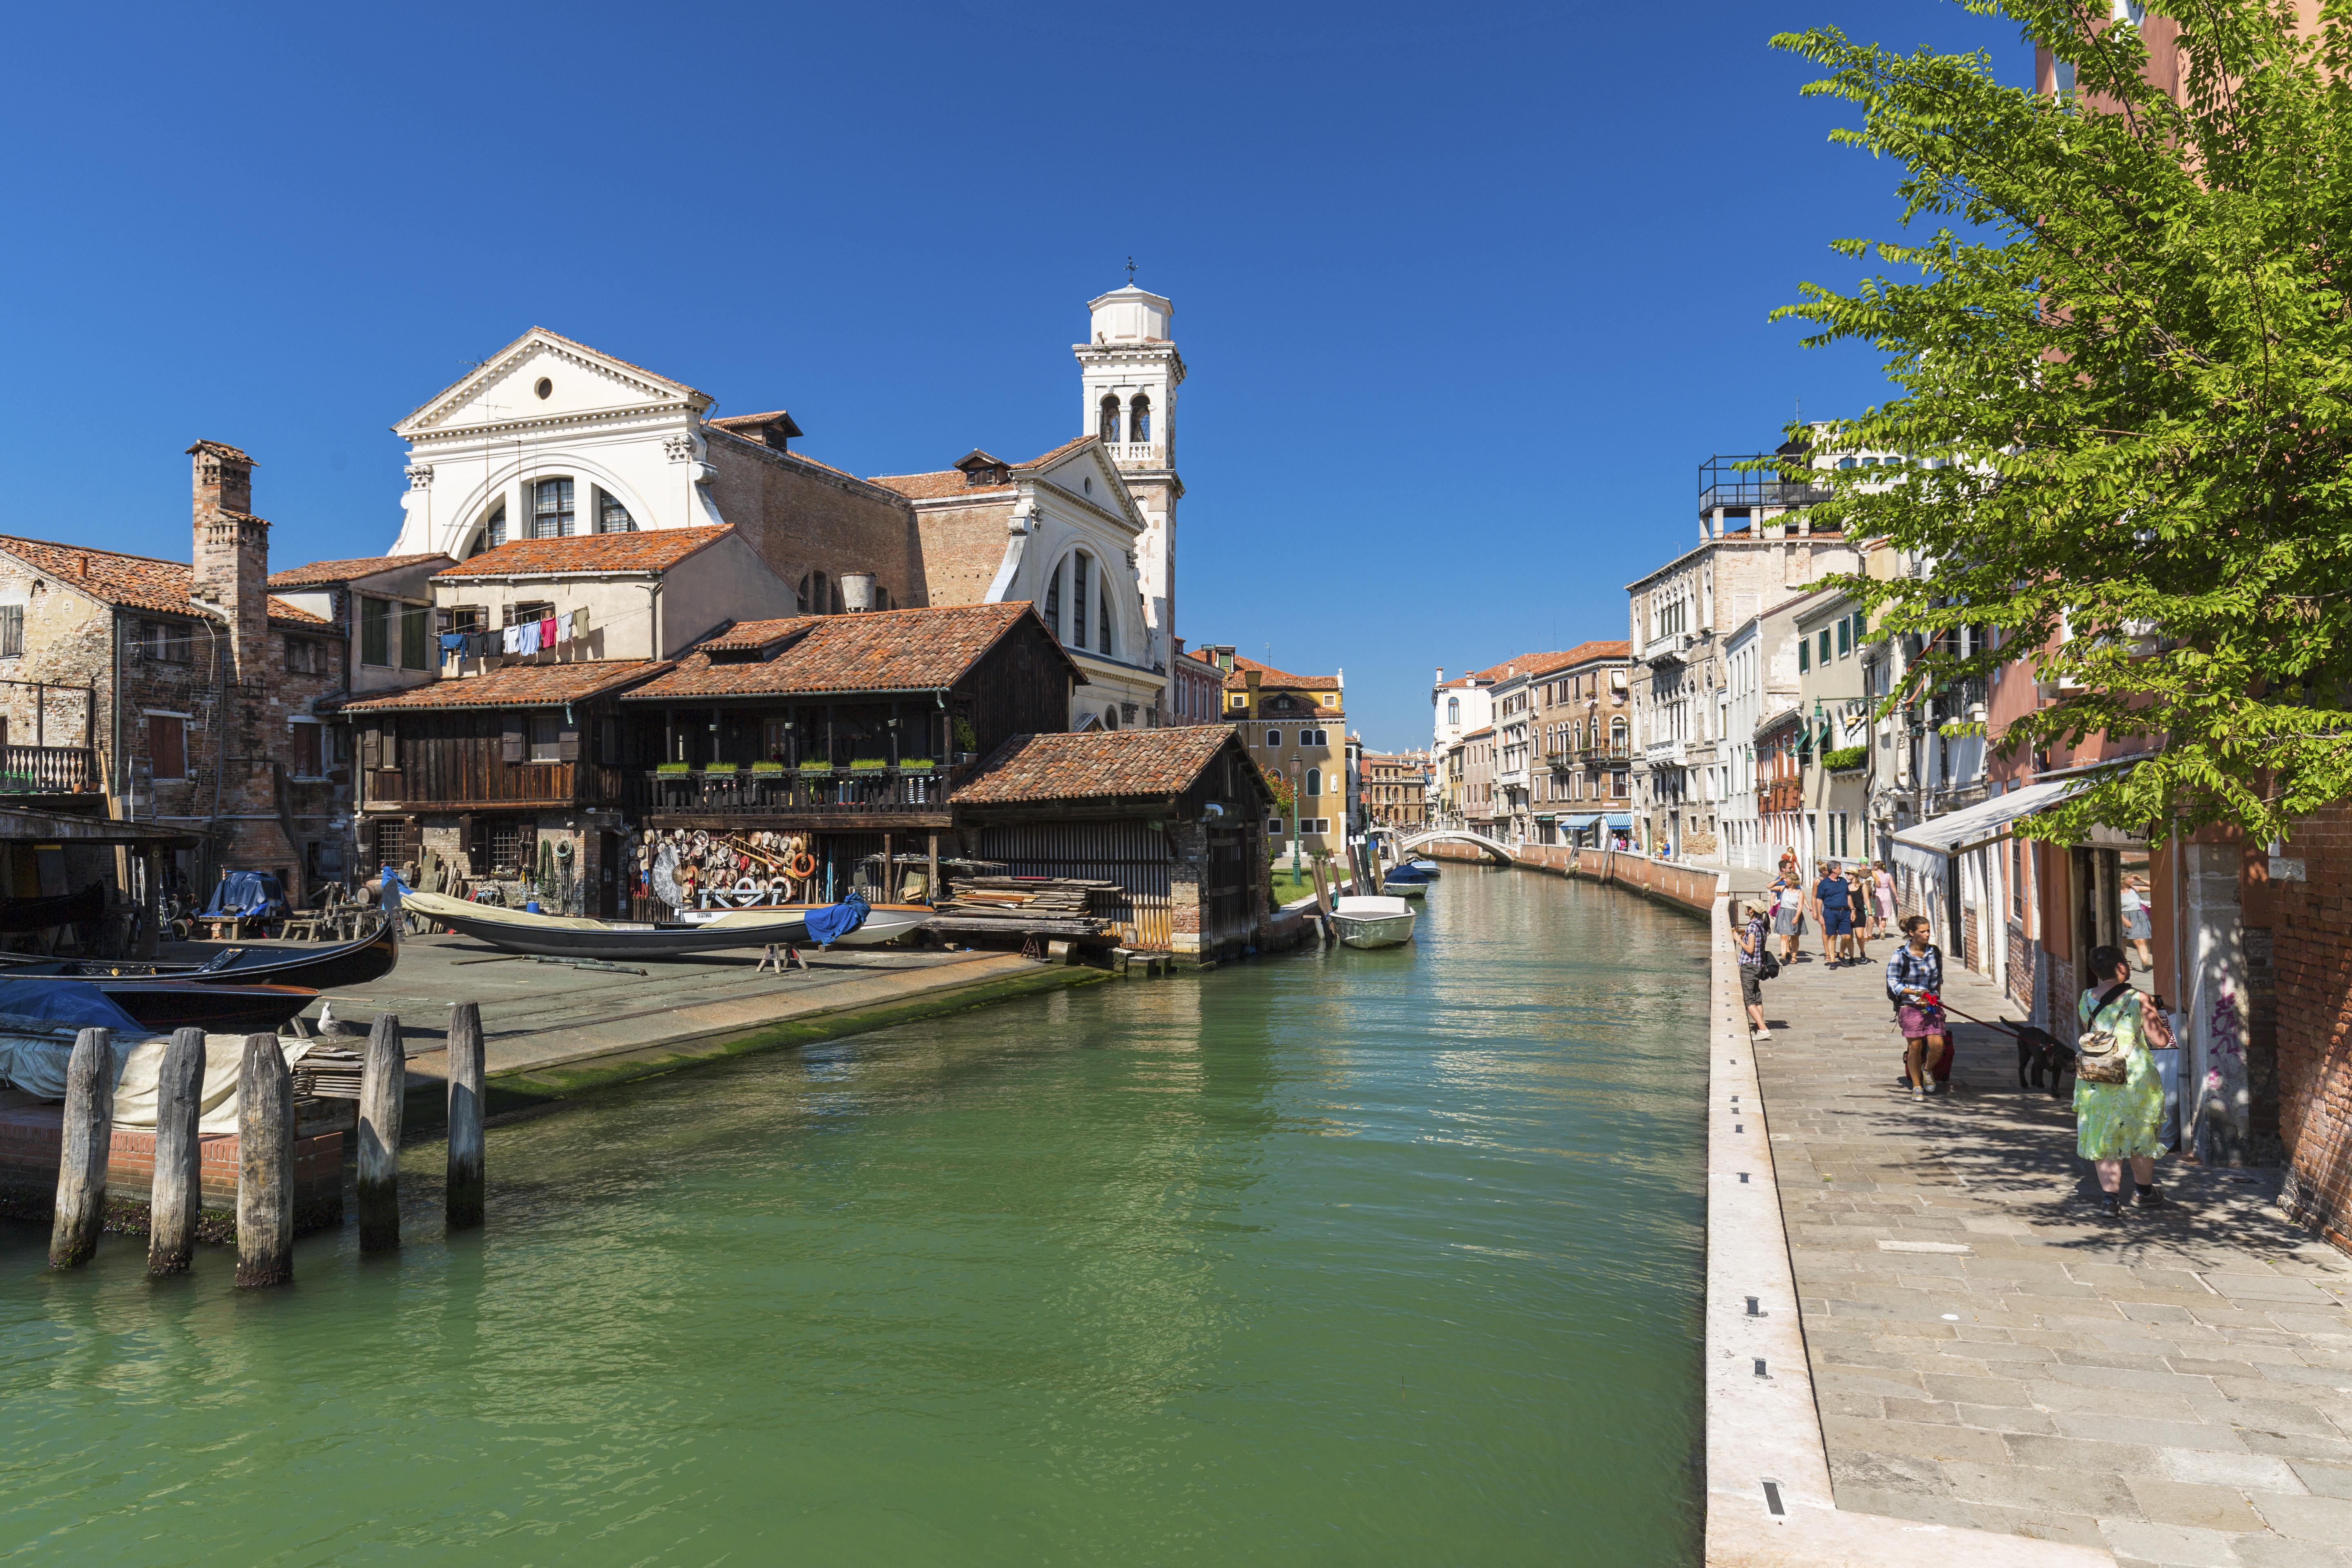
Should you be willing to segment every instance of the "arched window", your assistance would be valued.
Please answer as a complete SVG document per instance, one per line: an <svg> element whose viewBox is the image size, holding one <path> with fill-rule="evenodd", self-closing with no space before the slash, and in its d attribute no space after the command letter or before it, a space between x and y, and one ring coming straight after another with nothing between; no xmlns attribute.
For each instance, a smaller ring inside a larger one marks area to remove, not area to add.
<svg viewBox="0 0 2352 1568"><path fill-rule="evenodd" d="M1270 729L1266 731L1265 740L1265 745L1269 748L1279 748L1282 743L1282 731L1276 729Z"/></svg>
<svg viewBox="0 0 2352 1568"><path fill-rule="evenodd" d="M597 530L599 533L624 533L636 531L635 521L626 509L616 498L600 489L597 492L598 500Z"/></svg>
<svg viewBox="0 0 2352 1568"><path fill-rule="evenodd" d="M1102 727L1107 731L1116 731L1118 726L1118 716L1116 708L1105 708L1102 717Z"/></svg>
<svg viewBox="0 0 2352 1568"><path fill-rule="evenodd" d="M845 608L838 584L831 582L824 572L816 571L803 576L798 585L801 611L804 615L843 614Z"/></svg>
<svg viewBox="0 0 2352 1568"><path fill-rule="evenodd" d="M1306 772L1304 794L1309 797L1319 797L1321 791L1321 769L1309 767Z"/></svg>
<svg viewBox="0 0 2352 1568"><path fill-rule="evenodd" d="M1087 647L1087 612L1090 602L1090 594L1092 558L1081 551L1072 557L1072 594L1073 610L1069 645L1082 650Z"/></svg>
<svg viewBox="0 0 2352 1568"><path fill-rule="evenodd" d="M1115 395L1106 394L1099 404L1098 437L1107 444L1117 444L1119 438L1119 402Z"/></svg>
<svg viewBox="0 0 2352 1568"><path fill-rule="evenodd" d="M1448 698L1447 702L1447 723L1457 727L1461 721L1460 704L1458 698Z"/></svg>
<svg viewBox="0 0 2352 1568"><path fill-rule="evenodd" d="M1148 396L1139 394L1131 400L1129 416L1129 439L1136 443L1148 443L1151 440L1150 426L1150 405Z"/></svg>
<svg viewBox="0 0 2352 1568"><path fill-rule="evenodd" d="M541 479L533 486L534 513L532 521L532 538L558 538L572 535L574 524L574 500L573 480L568 477Z"/></svg>
<svg viewBox="0 0 2352 1568"><path fill-rule="evenodd" d="M1625 745L1626 738L1626 723L1622 718L1612 719L1611 723L1610 741L1612 752L1622 752Z"/></svg>
<svg viewBox="0 0 2352 1568"><path fill-rule="evenodd" d="M1047 585L1044 615L1048 628L1057 640L1062 640L1062 567L1057 563L1051 574Z"/></svg>
<svg viewBox="0 0 2352 1568"><path fill-rule="evenodd" d="M504 500L494 505L485 523L481 537L483 548L494 549L503 545L508 540L507 514Z"/></svg>
<svg viewBox="0 0 2352 1568"><path fill-rule="evenodd" d="M1116 648L1113 635L1111 599L1111 584L1106 574L1099 588L1097 650L1106 655L1115 654Z"/></svg>

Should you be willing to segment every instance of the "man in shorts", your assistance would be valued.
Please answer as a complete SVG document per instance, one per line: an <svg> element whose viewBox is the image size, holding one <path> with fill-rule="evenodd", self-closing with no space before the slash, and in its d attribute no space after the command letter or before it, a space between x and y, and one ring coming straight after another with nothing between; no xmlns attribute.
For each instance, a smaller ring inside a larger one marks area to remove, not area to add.
<svg viewBox="0 0 2352 1568"><path fill-rule="evenodd" d="M1825 959L1834 968L1854 958L1853 890L1836 861L1825 862L1822 876L1813 890L1814 910L1822 925Z"/></svg>
<svg viewBox="0 0 2352 1568"><path fill-rule="evenodd" d="M1950 1048L1939 997L1943 976L1942 953L1928 942L1929 922L1925 916L1914 915L1901 923L1906 941L1888 962L1885 983L1890 1001L1894 1004L1906 1050L1905 1070L1913 1100L1923 1100L1930 1091L1929 1078L1934 1075L1937 1092L1948 1085Z"/></svg>

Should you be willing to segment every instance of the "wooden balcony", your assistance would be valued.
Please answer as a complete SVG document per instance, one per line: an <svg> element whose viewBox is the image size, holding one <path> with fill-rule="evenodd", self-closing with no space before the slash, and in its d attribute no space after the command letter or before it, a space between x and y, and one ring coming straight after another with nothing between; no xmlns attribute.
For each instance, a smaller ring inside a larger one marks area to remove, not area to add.
<svg viewBox="0 0 2352 1568"><path fill-rule="evenodd" d="M0 794L57 795L83 793L96 788L97 773L93 752L81 748L10 745L0 749Z"/></svg>
<svg viewBox="0 0 2352 1568"><path fill-rule="evenodd" d="M478 748L448 748L398 768L379 768L363 773L367 805L472 808L476 807L605 805L619 804L623 773L618 768L583 763L505 763Z"/></svg>
<svg viewBox="0 0 2352 1568"><path fill-rule="evenodd" d="M743 824L753 818L767 818L810 829L847 829L949 825L948 797L956 770L947 767L884 766L829 769L654 771L633 773L627 782L626 804L633 813L660 817Z"/></svg>

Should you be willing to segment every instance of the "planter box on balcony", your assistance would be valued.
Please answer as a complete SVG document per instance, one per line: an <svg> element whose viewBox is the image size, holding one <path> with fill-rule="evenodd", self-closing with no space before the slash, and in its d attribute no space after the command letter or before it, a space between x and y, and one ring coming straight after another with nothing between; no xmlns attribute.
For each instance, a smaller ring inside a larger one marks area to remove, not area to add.
<svg viewBox="0 0 2352 1568"><path fill-rule="evenodd" d="M800 765L799 771L804 774L820 775L830 774L834 770L830 763L805 763Z"/></svg>
<svg viewBox="0 0 2352 1568"><path fill-rule="evenodd" d="M750 770L753 774L769 775L781 775L785 770L782 763L770 762L751 763Z"/></svg>
<svg viewBox="0 0 2352 1568"><path fill-rule="evenodd" d="M656 765L656 773L664 776L684 776L688 774L690 771L689 765L683 763L668 763Z"/></svg>
<svg viewBox="0 0 2352 1568"><path fill-rule="evenodd" d="M935 766L934 762L929 759L904 761L900 765L902 769L912 770L930 770Z"/></svg>
<svg viewBox="0 0 2352 1568"><path fill-rule="evenodd" d="M852 771L878 771L887 766L887 763L878 759L855 759L850 765Z"/></svg>
<svg viewBox="0 0 2352 1568"><path fill-rule="evenodd" d="M702 770L706 775L716 776L732 776L739 771L736 763L713 763L708 765Z"/></svg>

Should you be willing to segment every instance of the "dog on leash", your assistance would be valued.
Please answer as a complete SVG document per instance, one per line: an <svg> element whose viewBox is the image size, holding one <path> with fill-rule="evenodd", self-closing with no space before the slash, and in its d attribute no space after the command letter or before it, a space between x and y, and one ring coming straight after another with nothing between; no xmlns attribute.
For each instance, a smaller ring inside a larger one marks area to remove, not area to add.
<svg viewBox="0 0 2352 1568"><path fill-rule="evenodd" d="M2064 1079L2075 1071L2075 1052L2045 1030L2028 1024L2015 1023L2004 1017L2000 1023L2013 1034L2018 1043L2018 1075L2021 1088L2043 1088L2046 1080L2049 1094L2057 1099L2064 1093Z"/></svg>

